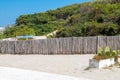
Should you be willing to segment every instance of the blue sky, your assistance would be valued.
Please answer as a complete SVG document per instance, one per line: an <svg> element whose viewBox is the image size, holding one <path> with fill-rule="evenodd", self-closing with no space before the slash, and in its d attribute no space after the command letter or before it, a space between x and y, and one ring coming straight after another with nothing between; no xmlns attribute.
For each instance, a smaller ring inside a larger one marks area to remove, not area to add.
<svg viewBox="0 0 120 80"><path fill-rule="evenodd" d="M76 3L87 2L91 0L0 0L0 27L3 27L9 24L14 24L17 17L18 17L23 14L31 14L35 13L42 12L52 9L54 9L68 5Z"/></svg>

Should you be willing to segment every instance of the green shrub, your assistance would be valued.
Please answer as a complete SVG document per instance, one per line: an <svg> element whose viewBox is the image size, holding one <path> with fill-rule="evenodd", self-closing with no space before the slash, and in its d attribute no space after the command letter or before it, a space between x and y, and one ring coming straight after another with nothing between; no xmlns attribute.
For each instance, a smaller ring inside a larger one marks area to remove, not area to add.
<svg viewBox="0 0 120 80"><path fill-rule="evenodd" d="M99 60L111 58L115 58L116 62L118 60L116 59L117 57L120 53L120 51L118 50L113 50L109 47L108 46L104 48L104 49L100 47L98 48L98 52L95 54L94 59Z"/></svg>

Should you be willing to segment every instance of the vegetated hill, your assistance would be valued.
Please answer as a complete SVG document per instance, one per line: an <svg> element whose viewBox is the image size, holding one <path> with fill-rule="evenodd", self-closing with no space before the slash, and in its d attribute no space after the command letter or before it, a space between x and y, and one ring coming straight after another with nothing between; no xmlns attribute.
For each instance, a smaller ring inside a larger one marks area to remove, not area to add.
<svg viewBox="0 0 120 80"><path fill-rule="evenodd" d="M83 3L81 4L75 4L71 5L56 9L57 10L51 10L41 13L30 14L26 15L22 15L16 19L16 23L14 27L5 30L5 36L8 32L12 32L11 35L7 35L7 37L10 36L16 36L15 34L16 30L18 30L23 27L20 26L25 26L31 28L29 29L34 29L35 36L36 35L44 35L51 32L55 30L57 30L60 32L57 32L56 36L53 37L69 37L76 36L74 37L83 36L88 36L105 35L119 35L120 33L120 0L98 0L96 1ZM24 33L23 35L25 35Z"/></svg>

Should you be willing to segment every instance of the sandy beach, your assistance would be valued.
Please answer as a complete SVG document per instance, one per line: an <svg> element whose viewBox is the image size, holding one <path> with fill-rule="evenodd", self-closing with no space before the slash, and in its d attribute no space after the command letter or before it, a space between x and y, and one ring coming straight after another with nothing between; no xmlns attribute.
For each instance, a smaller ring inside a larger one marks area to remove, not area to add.
<svg viewBox="0 0 120 80"><path fill-rule="evenodd" d="M105 69L99 69L101 70L95 69L88 69L89 61L89 59L93 57L93 55L12 55L6 54L8 55L0 55L0 67L6 67L22 69L30 70L35 71L51 73L56 74L71 76L77 77L81 78L80 77L89 79L94 80L119 80L120 78L119 73L120 75L120 68L114 67L115 68Z"/></svg>

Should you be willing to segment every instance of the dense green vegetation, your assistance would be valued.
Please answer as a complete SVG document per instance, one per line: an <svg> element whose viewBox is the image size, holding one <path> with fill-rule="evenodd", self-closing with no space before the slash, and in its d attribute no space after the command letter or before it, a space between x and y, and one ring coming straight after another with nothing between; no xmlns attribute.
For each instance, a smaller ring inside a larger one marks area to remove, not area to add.
<svg viewBox="0 0 120 80"><path fill-rule="evenodd" d="M33 14L23 15L19 16L16 20L16 24L12 27L7 27L4 32L5 37L14 37L17 35L27 35L30 31L31 35L35 35L39 36L40 35L44 35L51 32L55 30L58 30L57 35L54 37L68 37L77 36L75 37L82 36L88 36L105 35L119 35L120 33L120 0L95 0L97 1L88 2L80 4L75 4L71 5L56 9L57 10L51 10L41 13L37 13ZM24 31L28 31L23 34L17 32L21 32L20 31L23 33L23 32ZM24 29L22 28L26 28L26 27L30 29L31 30ZM21 29L23 29L23 31L22 31Z"/></svg>

